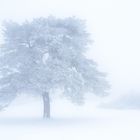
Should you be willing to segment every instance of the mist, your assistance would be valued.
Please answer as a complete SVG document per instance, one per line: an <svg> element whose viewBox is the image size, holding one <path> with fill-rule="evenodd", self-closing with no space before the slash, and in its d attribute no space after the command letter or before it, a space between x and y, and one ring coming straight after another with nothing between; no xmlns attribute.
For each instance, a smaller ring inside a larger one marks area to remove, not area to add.
<svg viewBox="0 0 140 140"><path fill-rule="evenodd" d="M70 17L75 17L85 21L87 33L90 33L90 39L92 40L92 44L88 45L88 49L85 54L87 58L91 59L97 63L97 69L101 72L106 73L106 77L110 87L108 91L108 95L103 98L89 94L86 97L85 104L81 105L72 104L64 98L62 96L59 90L51 91L57 94L52 94L50 99L51 117L50 119L42 119L43 109L43 101L41 97L36 98L30 94L19 94L15 100L6 108L0 111L0 138L7 138L4 140L15 140L24 139L44 140L48 139L53 140L57 139L60 140L66 139L71 140L99 140L106 139L110 140L139 139L140 135L138 131L140 128L139 116L140 118L140 88L139 84L140 78L140 40L140 16L139 18L140 10L140 2L137 0L116 0L118 1L110 0L0 0L0 46L3 42L3 22L8 21L13 21L20 24L24 23L26 21L32 22L36 18L53 16L59 19L64 19ZM29 88L29 91L24 90L21 92L31 92ZM46 53L46 59L50 56Z"/></svg>
<svg viewBox="0 0 140 140"><path fill-rule="evenodd" d="M89 57L94 59L98 64L99 68L103 71L107 72L109 80L112 86L111 91L114 95L122 94L126 93L131 90L139 91L139 83L140 77L139 70L140 72L139 53L140 49L139 48L140 43L139 40L140 35L139 4L140 4L138 0L130 1L124 1L126 0L120 1L107 0L105 1L101 0L97 0L91 1L93 0L73 1L75 0L67 1L61 0L57 1L53 0L49 1L39 0L34 1L32 0L27 0L23 1L15 0L7 1L9 0L1 1L0 2L0 22L6 20L10 20L18 22L22 22L26 20L31 20L37 17L46 17L50 15L62 18L64 17L75 16L83 19L86 21L87 27L92 36L91 39L95 41L90 47L88 54Z"/></svg>

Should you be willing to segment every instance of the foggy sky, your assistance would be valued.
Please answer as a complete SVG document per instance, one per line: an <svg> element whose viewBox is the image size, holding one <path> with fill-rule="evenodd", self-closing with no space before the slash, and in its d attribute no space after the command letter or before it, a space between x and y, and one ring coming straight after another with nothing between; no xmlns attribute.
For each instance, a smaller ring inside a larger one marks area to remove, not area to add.
<svg viewBox="0 0 140 140"><path fill-rule="evenodd" d="M125 93L130 90L135 91L140 91L139 83L140 79L140 15L139 17L140 11L139 7L140 3L138 0L116 0L118 1L112 0L0 0L0 21L12 19L10 20L21 22L25 20L30 20L37 17L47 17L48 15L52 15L57 17L61 17L76 16L83 19L87 20L87 24L88 30L91 33L94 40L94 44L90 48L90 52L88 52L88 56L95 59L99 65L99 69L108 73L108 78L112 86L112 94L120 94Z"/></svg>

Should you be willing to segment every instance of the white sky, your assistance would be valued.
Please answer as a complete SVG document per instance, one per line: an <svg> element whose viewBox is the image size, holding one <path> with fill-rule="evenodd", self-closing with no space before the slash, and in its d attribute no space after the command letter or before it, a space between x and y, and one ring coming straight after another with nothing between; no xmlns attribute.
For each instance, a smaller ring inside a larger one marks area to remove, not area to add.
<svg viewBox="0 0 140 140"><path fill-rule="evenodd" d="M0 22L4 20L9 19L16 21L22 22L26 19L30 19L38 17L43 16L53 15L59 17L76 16L87 20L87 24L89 32L92 33L94 41L93 49L89 52L89 56L95 59L98 63L100 69L108 73L108 77L112 85L112 89L113 93L119 94L126 91L131 90L140 90L139 84L140 80L140 7L140 2L137 0L0 0Z"/></svg>

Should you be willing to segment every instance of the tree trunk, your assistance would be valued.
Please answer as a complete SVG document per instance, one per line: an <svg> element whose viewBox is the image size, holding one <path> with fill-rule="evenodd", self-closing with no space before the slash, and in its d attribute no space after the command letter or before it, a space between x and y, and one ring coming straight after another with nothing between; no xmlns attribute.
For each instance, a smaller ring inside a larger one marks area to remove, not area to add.
<svg viewBox="0 0 140 140"><path fill-rule="evenodd" d="M44 109L43 116L45 118L50 118L50 102L49 93L47 92L45 92L42 97L43 97L43 105Z"/></svg>

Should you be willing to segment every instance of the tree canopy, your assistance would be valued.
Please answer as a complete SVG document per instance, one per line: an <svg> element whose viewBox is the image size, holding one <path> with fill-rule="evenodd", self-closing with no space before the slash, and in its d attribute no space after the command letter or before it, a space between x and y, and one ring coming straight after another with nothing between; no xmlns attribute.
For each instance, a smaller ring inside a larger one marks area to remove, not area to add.
<svg viewBox="0 0 140 140"><path fill-rule="evenodd" d="M84 93L90 92L99 95L105 95L109 87L106 77L104 73L98 71L96 63L92 60L87 59L85 56L85 52L88 48L89 43L91 42L89 38L90 38L89 33L87 33L85 23L84 21L73 17L63 19L59 19L52 17L46 18L38 18L31 21L32 22L27 21L21 24L13 22L8 22L4 23L4 28L3 33L4 39L4 43L0 49L0 100L8 104L15 98L20 91L25 90L37 91L31 93L34 94L42 95L49 92L54 89L61 89L64 95L69 99L74 102L81 103L84 99Z"/></svg>

